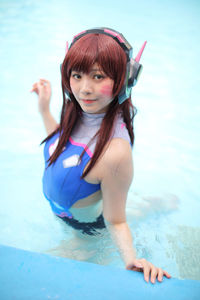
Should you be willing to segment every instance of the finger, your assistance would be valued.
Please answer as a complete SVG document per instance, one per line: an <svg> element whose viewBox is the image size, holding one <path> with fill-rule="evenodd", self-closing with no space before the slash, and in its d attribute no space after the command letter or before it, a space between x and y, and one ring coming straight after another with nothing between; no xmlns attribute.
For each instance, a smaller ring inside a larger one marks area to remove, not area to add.
<svg viewBox="0 0 200 300"><path fill-rule="evenodd" d="M152 264L151 273L151 282L154 284L156 280L156 277L158 273L158 269L154 266Z"/></svg>
<svg viewBox="0 0 200 300"><path fill-rule="evenodd" d="M126 268L127 270L131 270L139 272L143 272L143 266L140 261L141 260L136 259L129 264L127 264Z"/></svg>
<svg viewBox="0 0 200 300"><path fill-rule="evenodd" d="M135 265L135 267L139 268L143 268L143 265L141 263L137 262L133 265Z"/></svg>
<svg viewBox="0 0 200 300"><path fill-rule="evenodd" d="M43 78L41 78L39 79L45 82L49 82L49 81Z"/></svg>
<svg viewBox="0 0 200 300"><path fill-rule="evenodd" d="M126 267L127 270L131 270L136 271L143 272L143 268L142 264L136 261L137 262L131 263L128 265Z"/></svg>
<svg viewBox="0 0 200 300"><path fill-rule="evenodd" d="M162 269L160 268L158 268L158 281L160 281L161 282L163 278L163 273L164 273Z"/></svg>
<svg viewBox="0 0 200 300"><path fill-rule="evenodd" d="M134 266L129 270L137 271L138 272L142 272L143 274L143 266L142 268L138 267L134 267Z"/></svg>
<svg viewBox="0 0 200 300"><path fill-rule="evenodd" d="M46 84L50 84L50 82L48 80L44 79L41 78L40 81L45 84L48 85Z"/></svg>
<svg viewBox="0 0 200 300"><path fill-rule="evenodd" d="M143 261L141 262L143 266L144 278L146 282L149 282L149 279L150 267L148 263L149 262Z"/></svg>
<svg viewBox="0 0 200 300"><path fill-rule="evenodd" d="M167 271L163 271L163 275L167 277L167 278L171 278L171 276Z"/></svg>
<svg viewBox="0 0 200 300"><path fill-rule="evenodd" d="M40 80L38 83L38 87L41 89L44 89L46 87L46 83Z"/></svg>
<svg viewBox="0 0 200 300"><path fill-rule="evenodd" d="M37 83L35 83L32 85L32 89L34 89L36 87Z"/></svg>
<svg viewBox="0 0 200 300"><path fill-rule="evenodd" d="M32 87L33 88L29 91L31 92L35 92L33 91L37 92L38 91L37 84L36 82Z"/></svg>

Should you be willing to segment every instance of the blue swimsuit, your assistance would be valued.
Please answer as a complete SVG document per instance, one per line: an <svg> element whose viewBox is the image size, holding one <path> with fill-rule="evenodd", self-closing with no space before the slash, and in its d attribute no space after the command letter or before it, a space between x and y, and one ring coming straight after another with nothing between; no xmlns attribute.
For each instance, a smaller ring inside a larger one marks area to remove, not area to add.
<svg viewBox="0 0 200 300"><path fill-rule="evenodd" d="M45 168L43 178L43 191L45 196L50 203L53 212L58 216L67 219L73 218L69 208L77 201L89 196L100 190L100 184L92 184L87 182L83 179L81 177L86 166L93 154L97 140L95 138L87 149L87 146L90 141L99 129L105 113L101 114L90 114L83 112L82 118L78 122L61 154L53 164L47 168L48 164L47 161L54 151L58 143L59 133L56 134L47 141L44 148ZM124 122L120 114L116 121L112 138L122 138L126 140L130 143L130 138ZM83 156L81 162L78 160L84 148L86 151Z"/></svg>

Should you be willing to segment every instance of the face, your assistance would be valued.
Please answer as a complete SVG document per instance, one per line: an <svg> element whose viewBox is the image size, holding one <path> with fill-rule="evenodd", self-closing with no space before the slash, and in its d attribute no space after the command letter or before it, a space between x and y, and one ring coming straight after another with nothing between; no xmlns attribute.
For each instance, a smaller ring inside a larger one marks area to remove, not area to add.
<svg viewBox="0 0 200 300"><path fill-rule="evenodd" d="M83 111L89 113L103 113L107 111L109 105L113 99L113 92L112 94L113 89L114 81L105 74L98 65L99 64L94 64L91 69L89 73L78 72L72 69L70 80L70 86L73 94L77 101L80 105Z"/></svg>

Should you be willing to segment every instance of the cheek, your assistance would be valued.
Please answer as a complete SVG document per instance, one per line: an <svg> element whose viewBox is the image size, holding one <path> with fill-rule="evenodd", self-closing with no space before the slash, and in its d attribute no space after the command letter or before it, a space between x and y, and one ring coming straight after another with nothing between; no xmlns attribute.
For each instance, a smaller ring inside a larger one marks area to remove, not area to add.
<svg viewBox="0 0 200 300"><path fill-rule="evenodd" d="M73 80L70 79L70 87L72 91L74 88Z"/></svg>
<svg viewBox="0 0 200 300"><path fill-rule="evenodd" d="M76 81L75 83L73 79L70 79L70 87L73 94L76 94L77 92L77 88L78 90L77 86Z"/></svg>
<svg viewBox="0 0 200 300"><path fill-rule="evenodd" d="M100 92L103 96L111 97L112 95L112 87L113 89L112 85L105 85L101 87Z"/></svg>

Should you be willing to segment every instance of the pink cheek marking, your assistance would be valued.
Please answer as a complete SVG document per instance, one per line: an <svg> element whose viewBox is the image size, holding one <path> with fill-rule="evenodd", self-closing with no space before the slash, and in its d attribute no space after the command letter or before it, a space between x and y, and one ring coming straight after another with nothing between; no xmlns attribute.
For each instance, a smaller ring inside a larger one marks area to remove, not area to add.
<svg viewBox="0 0 200 300"><path fill-rule="evenodd" d="M112 86L108 85L105 85L101 88L100 92L102 95L107 96L112 96Z"/></svg>

